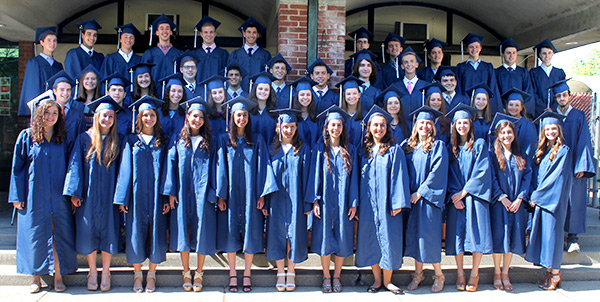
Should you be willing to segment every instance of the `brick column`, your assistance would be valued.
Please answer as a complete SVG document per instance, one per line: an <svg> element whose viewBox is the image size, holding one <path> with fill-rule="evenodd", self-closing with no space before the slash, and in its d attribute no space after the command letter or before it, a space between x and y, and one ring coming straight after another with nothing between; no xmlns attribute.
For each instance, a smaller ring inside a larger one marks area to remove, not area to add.
<svg viewBox="0 0 600 302"><path fill-rule="evenodd" d="M335 83L343 79L344 69L346 15L345 11L346 7L346 0L319 0L318 25L318 33L308 33L308 0L279 0L278 5L278 50L290 64L294 69L287 76L287 81L293 81L304 75L308 64L313 62L307 62L307 42L308 34L314 35L318 35L318 45L321 45L321 41L323 30L325 30L325 38L327 45L317 50L318 57L322 59L335 71L335 75L331 78L331 83Z"/></svg>
<svg viewBox="0 0 600 302"><path fill-rule="evenodd" d="M33 41L20 41L18 45L19 49L18 70L18 94L15 99L19 100L25 74L26 64L29 59L34 57L34 48ZM27 127L28 118L20 117L18 119L18 125L19 129L23 129ZM17 109L12 110L16 117ZM16 102L18 107L19 101Z"/></svg>

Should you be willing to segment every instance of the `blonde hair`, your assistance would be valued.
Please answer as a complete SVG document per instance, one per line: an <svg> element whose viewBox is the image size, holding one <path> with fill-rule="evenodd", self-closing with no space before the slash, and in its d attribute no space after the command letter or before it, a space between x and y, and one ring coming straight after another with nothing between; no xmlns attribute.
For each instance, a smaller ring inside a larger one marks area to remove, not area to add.
<svg viewBox="0 0 600 302"><path fill-rule="evenodd" d="M86 159L88 162L95 153L96 159L99 164L108 168L112 162L114 162L119 154L119 136L117 132L117 127L116 112L113 124L110 128L108 135L105 137L106 147L103 155L103 141L99 123L99 115L101 111L94 113L90 136L91 143L87 153Z"/></svg>
<svg viewBox="0 0 600 302"><path fill-rule="evenodd" d="M436 139L436 130L435 123L430 120L426 121L432 124L432 131L429 132L426 139L423 143L421 148L424 152L430 152ZM417 127L415 122L415 125L413 128L412 133L404 148L405 152L409 153L413 152L415 147L420 143Z"/></svg>
<svg viewBox="0 0 600 302"><path fill-rule="evenodd" d="M544 130L547 125L543 127L539 135L539 142L535 156L536 158L536 162L538 166L546 153L546 152L550 151L550 158L549 156L550 162L554 160L558 151L563 144L564 138L562 128L561 126L557 124L558 128L559 134L554 145L548 151L550 143L547 139L544 133Z"/></svg>

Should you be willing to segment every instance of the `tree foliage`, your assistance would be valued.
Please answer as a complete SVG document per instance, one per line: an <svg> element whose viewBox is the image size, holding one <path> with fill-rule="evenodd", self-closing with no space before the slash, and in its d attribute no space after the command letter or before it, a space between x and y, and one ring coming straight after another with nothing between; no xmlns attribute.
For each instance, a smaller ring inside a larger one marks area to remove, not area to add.
<svg viewBox="0 0 600 302"><path fill-rule="evenodd" d="M572 74L575 75L596 76L600 75L600 50L594 48L586 57L580 58L575 59L575 63L572 70Z"/></svg>

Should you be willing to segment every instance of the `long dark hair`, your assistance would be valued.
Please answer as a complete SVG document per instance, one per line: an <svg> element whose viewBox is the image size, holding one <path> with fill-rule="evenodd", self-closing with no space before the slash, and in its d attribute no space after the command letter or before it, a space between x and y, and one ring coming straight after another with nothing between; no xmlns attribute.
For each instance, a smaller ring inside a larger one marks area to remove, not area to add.
<svg viewBox="0 0 600 302"><path fill-rule="evenodd" d="M159 112L155 109L146 109L151 110L155 113L157 118L156 123L153 128L153 133L155 140L154 147L157 148L161 148L161 147L167 139L162 129ZM144 110L137 114L135 125L135 129L136 133L141 133L143 129L143 125L142 118Z"/></svg>
<svg viewBox="0 0 600 302"><path fill-rule="evenodd" d="M44 130L45 124L44 119L44 115L49 108L53 106L57 108L58 112L58 118L54 126L54 131L53 135L55 144L59 144L64 142L66 137L66 128L59 104L54 101L50 100L45 100L40 103L35 109L32 117L31 126L31 135L35 143L40 144L44 143Z"/></svg>
<svg viewBox="0 0 600 302"><path fill-rule="evenodd" d="M161 111L163 115L163 116L167 116L169 113L169 108L170 104L169 93L172 85L170 85L166 87L165 93L163 97L163 103L161 107ZM184 87L183 90L182 98L179 102L179 104L181 104L187 101L187 95ZM185 115L185 111L179 105L177 110L179 114L184 115Z"/></svg>
<svg viewBox="0 0 600 302"><path fill-rule="evenodd" d="M142 88L138 85L137 76L134 76L133 80L134 90L133 88L132 98L133 100L137 100L143 96L142 93ZM151 73L149 73L150 75L150 84L148 87L148 95L153 97L157 97L156 86L154 82L154 79ZM185 95L185 90L184 93Z"/></svg>
<svg viewBox="0 0 600 302"><path fill-rule="evenodd" d="M272 113L271 114L271 110L274 110L276 106L276 94L274 90L270 84L268 84L269 86L269 92L270 90L269 96L266 102L266 107L265 109L272 117L277 118L276 114ZM250 93L248 99L251 100L257 104L258 104L258 99L256 95L257 87L260 84L254 84ZM258 114L259 109L258 106L255 106L248 112L254 115Z"/></svg>
<svg viewBox="0 0 600 302"><path fill-rule="evenodd" d="M307 106L308 113L310 120L315 122L317 121L316 116L316 111L315 98L316 100L314 93L311 88L311 103ZM293 96L292 101L292 107L293 109L302 110L302 106L299 101L298 98L298 93L297 93Z"/></svg>
<svg viewBox="0 0 600 302"><path fill-rule="evenodd" d="M456 122L453 122L451 129L451 141L452 151L454 155L455 160L460 151L460 135L456 129ZM470 124L469 129L467 136L467 140L465 143L465 149L472 152L473 145L475 140L474 131L474 125L472 120L468 118Z"/></svg>
<svg viewBox="0 0 600 302"><path fill-rule="evenodd" d="M394 143L394 138L390 130L391 130L389 126L387 119L386 121L386 132L380 143L379 154L384 155L387 151ZM365 155L367 158L371 158L372 156L373 147L375 144L374 138L369 130L371 124L370 120L367 125L367 129L366 134L364 138L364 145L363 143Z"/></svg>
<svg viewBox="0 0 600 302"><path fill-rule="evenodd" d="M87 94L83 84L85 78L89 73L93 73L96 77L96 82L97 82L92 99L93 100L97 99L100 95L99 93L101 84L99 76L94 71L90 70L81 75L79 79L79 87L76 98L76 101L83 102L81 103L86 103L87 99Z"/></svg>
<svg viewBox="0 0 600 302"><path fill-rule="evenodd" d="M514 137L510 147L511 152L516 161L517 169L521 171L525 169L526 161L521 155L521 154L518 142L516 129L513 123L506 121L508 122L503 122L498 125L495 130L494 153L496 157L499 167L501 171L505 171L507 166L507 162L504 153L504 147L500 139L500 133L504 128L509 127L512 129Z"/></svg>
<svg viewBox="0 0 600 302"><path fill-rule="evenodd" d="M208 153L210 150L212 139L212 130L209 122L208 121L208 117L206 116L204 111L202 111L204 116L203 115L204 122L202 126L199 130L199 134L203 139L199 146L200 148L205 149ZM180 132L180 140L185 141L185 147L189 149L192 145L191 138L191 127L189 126L188 117L189 114L186 114L184 125Z"/></svg>
<svg viewBox="0 0 600 302"><path fill-rule="evenodd" d="M229 145L233 146L234 148L237 147L238 140L237 139L237 130L238 128L233 119L234 112L233 111L230 115L229 124L228 126L229 130L228 134L229 140ZM244 128L244 137L248 145L253 145L253 138L251 120L250 114L251 113L247 112L248 116L248 122Z"/></svg>
<svg viewBox="0 0 600 302"><path fill-rule="evenodd" d="M357 106L355 115L352 118L356 121L362 120L363 118L362 105L361 99L362 101L362 94L360 93L360 89L356 88L354 88L359 90L360 97L356 104L356 106ZM348 105L346 100L345 91L344 89L342 92L342 100L341 107L344 111L348 112ZM351 89L353 88L348 88Z"/></svg>
<svg viewBox="0 0 600 302"><path fill-rule="evenodd" d="M348 150L349 142L347 131L348 131L344 122L342 120L342 132L340 138L340 154L343 160L344 160L346 172L349 174L352 169L352 159ZM325 123L323 129L323 137L325 156L327 164L327 168L330 173L331 171L331 159L330 157L331 143L329 134L327 130L327 126L330 121Z"/></svg>
<svg viewBox="0 0 600 302"><path fill-rule="evenodd" d="M404 113L403 108L402 101L401 103L400 98L398 98L399 108L399 112L397 113L399 122L396 126L400 126L404 136L408 136L410 132ZM387 99L385 102L384 110L389 113L391 114L387 108ZM390 123L392 122L391 120Z"/></svg>
<svg viewBox="0 0 600 302"><path fill-rule="evenodd" d="M303 145L303 141L299 138L299 132L297 127L296 130L292 138L292 142L291 145L295 155L299 155L298 154L301 149ZM279 139L275 139L271 146L273 146L271 154L272 155L276 154L280 149L281 147L281 143L282 143ZM280 128L279 122L276 126L275 130L277 135L279 136Z"/></svg>

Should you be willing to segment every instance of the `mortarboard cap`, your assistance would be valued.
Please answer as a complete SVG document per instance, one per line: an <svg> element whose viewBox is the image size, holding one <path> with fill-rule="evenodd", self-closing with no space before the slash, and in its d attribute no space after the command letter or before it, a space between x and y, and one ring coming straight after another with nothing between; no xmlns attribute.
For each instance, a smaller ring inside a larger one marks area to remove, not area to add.
<svg viewBox="0 0 600 302"><path fill-rule="evenodd" d="M258 84L270 84L278 79L273 76L273 75L267 72L263 71L263 72L258 73L251 76L248 78L252 81L253 85Z"/></svg>
<svg viewBox="0 0 600 302"><path fill-rule="evenodd" d="M207 85L207 89L210 90L220 88L225 88L224 83L227 79L227 78L220 75L214 75L198 84L201 85Z"/></svg>
<svg viewBox="0 0 600 302"><path fill-rule="evenodd" d="M188 50L186 51L176 59L176 64L181 67L182 66L184 61L190 60L194 60L196 64L200 61L199 60L198 58L192 51Z"/></svg>
<svg viewBox="0 0 600 302"><path fill-rule="evenodd" d="M457 67L455 66L440 66L437 71L434 77L435 80L440 81L442 77L450 75L454 76L456 79L458 74Z"/></svg>
<svg viewBox="0 0 600 302"><path fill-rule="evenodd" d="M354 39L365 38L366 38L370 41L373 39L374 35L374 34L370 32L370 31L363 27L360 27L360 28L354 31L349 33L348 35Z"/></svg>
<svg viewBox="0 0 600 302"><path fill-rule="evenodd" d="M170 27L171 30L174 30L177 26L170 18L163 13L153 22L152 21L151 29L152 33L150 34L154 34L154 31L157 30L160 24L167 23Z"/></svg>
<svg viewBox="0 0 600 302"><path fill-rule="evenodd" d="M521 49L517 43L511 38L508 38L498 45L497 48L498 49L502 52L508 47L514 47L518 50L517 51L521 50Z"/></svg>
<svg viewBox="0 0 600 302"><path fill-rule="evenodd" d="M197 96L181 104L180 103L180 107L184 109L186 113L188 113L194 110L199 110L203 111L206 115L210 115L213 113L213 109L210 106L201 96Z"/></svg>
<svg viewBox="0 0 600 302"><path fill-rule="evenodd" d="M258 33L260 33L264 32L265 28L265 27L260 24L257 20L252 17L249 17L238 29L239 31L243 33L248 27L253 27L257 28Z"/></svg>
<svg viewBox="0 0 600 302"><path fill-rule="evenodd" d="M131 67L131 68L133 71L135 77L137 77L139 75L147 73L151 73L151 69L157 64L140 62Z"/></svg>
<svg viewBox="0 0 600 302"><path fill-rule="evenodd" d="M353 76L349 76L344 79L335 85L335 87L341 88L339 92L347 90L346 89L354 88L358 88L365 82Z"/></svg>
<svg viewBox="0 0 600 302"><path fill-rule="evenodd" d="M552 49L554 53L556 53L558 52L554 45L551 41L550 39L546 39L533 47L535 51L539 54L542 48L548 48Z"/></svg>
<svg viewBox="0 0 600 302"><path fill-rule="evenodd" d="M363 119L363 125L367 125L370 121L372 117L379 115L384 117L386 119L387 123L391 123L393 121L393 117L388 113L380 107L376 105L373 105L369 111L365 116Z"/></svg>
<svg viewBox="0 0 600 302"><path fill-rule="evenodd" d="M35 43L38 44L40 40L42 40L47 34L51 33L56 35L56 26L50 26L46 27L40 27L36 28L35 39Z"/></svg>
<svg viewBox="0 0 600 302"><path fill-rule="evenodd" d="M288 72L292 70L292 68L291 66L280 53L279 53L276 55L270 60L266 63L267 67L272 68L275 63L284 63L286 66L287 73Z"/></svg>
<svg viewBox="0 0 600 302"><path fill-rule="evenodd" d="M433 38L426 43L426 49L430 51L435 47L439 47L443 50L448 44L440 40Z"/></svg>
<svg viewBox="0 0 600 302"><path fill-rule="evenodd" d="M571 78L563 80L562 80L555 83L550 87L552 90L552 94L556 94L561 93L565 91L570 90L570 88L567 83Z"/></svg>
<svg viewBox="0 0 600 302"><path fill-rule="evenodd" d="M454 122L459 119L473 119L474 115L479 111L475 108L471 106L467 105L463 103L459 103L459 104L446 114L446 117Z"/></svg>
<svg viewBox="0 0 600 302"><path fill-rule="evenodd" d="M444 114L428 106L421 106L421 107L411 113L410 116L412 116L415 121L425 119L433 121Z"/></svg>
<svg viewBox="0 0 600 302"><path fill-rule="evenodd" d="M482 40L486 37L483 35L481 35L472 33L468 33L462 40L463 44L468 46L470 44L475 42L479 42L481 45Z"/></svg>
<svg viewBox="0 0 600 302"><path fill-rule="evenodd" d="M396 86L397 85L390 85L377 96L376 101L377 103L381 104L385 107L387 104L388 99L392 97L396 97L400 100L404 95Z"/></svg>
<svg viewBox="0 0 600 302"><path fill-rule="evenodd" d="M354 59L354 63L360 62L362 60L366 60L377 61L375 60L379 57L377 55L367 49L363 49L361 50L356 52L349 56Z"/></svg>
<svg viewBox="0 0 600 302"><path fill-rule="evenodd" d="M400 55L400 59L401 58L408 54L413 54L415 56L418 63L421 63L421 60L415 51L409 46L410 47L405 48Z"/></svg>
<svg viewBox="0 0 600 302"><path fill-rule="evenodd" d="M184 82L183 77L181 73L177 73L170 75L159 80L159 82L163 83L164 86L167 87L171 85L177 85L184 86L183 84Z"/></svg>
<svg viewBox="0 0 600 302"><path fill-rule="evenodd" d="M226 106L227 106L228 110L229 110L229 114L233 114L235 112L239 110L244 110L248 111L257 105L256 103L242 96L239 96L226 102L221 105Z"/></svg>
<svg viewBox="0 0 600 302"><path fill-rule="evenodd" d="M51 89L55 88L56 85L61 82L65 82L69 83L73 88L75 85L75 83L73 79L63 70L61 70L61 71L57 73L45 82L46 89Z"/></svg>
<svg viewBox="0 0 600 302"><path fill-rule="evenodd" d="M123 88L127 88L131 83L128 79L119 73L117 72L116 72L102 79L102 82L105 82L106 89L113 85L119 85L125 87Z"/></svg>
<svg viewBox="0 0 600 302"><path fill-rule="evenodd" d="M420 89L420 91L424 92L426 98L427 97L434 93L441 93L446 91L445 87L439 82L433 82Z"/></svg>
<svg viewBox="0 0 600 302"><path fill-rule="evenodd" d="M530 97L531 96L527 93L517 88L514 87L512 88L502 95L502 98L505 106L510 100L518 100L522 102L526 99Z"/></svg>
<svg viewBox="0 0 600 302"><path fill-rule="evenodd" d="M163 103L163 101L151 96L147 95L145 95L133 103L128 107L131 109L135 109L135 111L141 112L145 110L152 109L156 109L160 108Z"/></svg>
<svg viewBox="0 0 600 302"><path fill-rule="evenodd" d="M317 114L317 119L322 120L324 120L326 125L329 121L336 119L340 119L344 122L351 117L351 116L342 109L336 105L333 105L326 109L318 115Z"/></svg>
<svg viewBox="0 0 600 302"><path fill-rule="evenodd" d="M83 21L76 23L76 24L78 28L81 32L85 32L87 30L94 30L96 31L102 28L98 22L94 19L88 19L90 20Z"/></svg>
<svg viewBox="0 0 600 302"><path fill-rule="evenodd" d="M488 100L489 99L493 97L493 94L491 90L487 84L483 82L482 82L468 89L467 91L471 96L472 97L477 94L482 93L486 94L488 96Z"/></svg>
<svg viewBox="0 0 600 302"><path fill-rule="evenodd" d="M333 71L322 59L318 58L307 68L307 72L310 74L312 74L314 69L317 65L326 67L327 71L330 75L333 74Z"/></svg>
<svg viewBox="0 0 600 302"><path fill-rule="evenodd" d="M202 27L208 24L214 25L215 31L221 24L222 23L206 15L202 17L202 18L196 25L194 28L196 30L201 30Z"/></svg>
<svg viewBox="0 0 600 302"><path fill-rule="evenodd" d="M120 39L120 34L124 33L128 33L134 35L134 36L138 36L141 34L137 28L131 23L129 23L127 24L115 27L114 29L119 33L119 37Z"/></svg>
<svg viewBox="0 0 600 302"><path fill-rule="evenodd" d="M510 122L514 124L518 123L518 119L514 117L501 113L496 113L494 117L490 126L490 130L489 133L491 134L495 132L498 125L500 125L505 122Z"/></svg>
<svg viewBox="0 0 600 302"><path fill-rule="evenodd" d="M95 73L97 77L98 80L100 80L101 73L100 72L100 71L95 68L92 64L90 64L87 66L80 72L79 73L76 80L79 80L81 77L82 76L90 71Z"/></svg>
<svg viewBox="0 0 600 302"><path fill-rule="evenodd" d="M385 39L383 43L386 45L391 41L396 41L400 42L400 43L403 48L406 41L406 39L394 33L390 32L389 32Z"/></svg>
<svg viewBox="0 0 600 302"><path fill-rule="evenodd" d="M55 97L53 91L51 90L46 90L46 91L27 102L27 107L28 106L32 114L33 114L36 107L42 102L47 100L51 101L55 101Z"/></svg>
<svg viewBox="0 0 600 302"><path fill-rule="evenodd" d="M106 95L102 97L97 99L91 103L86 106L90 109L90 111L95 113L100 111L106 109L112 110L116 112L123 109L123 108L116 103L113 99L113 98L108 95Z"/></svg>
<svg viewBox="0 0 600 302"><path fill-rule="evenodd" d="M290 86L294 87L296 92L304 90L311 90L312 92L312 87L318 84L317 82L307 77L303 77L299 79L291 83L290 82Z"/></svg>
<svg viewBox="0 0 600 302"><path fill-rule="evenodd" d="M299 120L297 119L298 115L302 113L302 111L294 109L287 108L285 109L278 109L272 110L269 112L278 114L277 122L280 123L295 123Z"/></svg>
<svg viewBox="0 0 600 302"><path fill-rule="evenodd" d="M542 128L547 125L552 124L557 124L562 126L563 121L565 117L566 116L550 111L544 111L538 118L534 120L534 124L540 123L540 127Z"/></svg>

